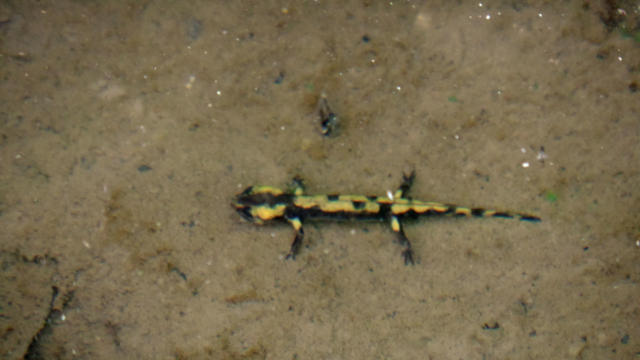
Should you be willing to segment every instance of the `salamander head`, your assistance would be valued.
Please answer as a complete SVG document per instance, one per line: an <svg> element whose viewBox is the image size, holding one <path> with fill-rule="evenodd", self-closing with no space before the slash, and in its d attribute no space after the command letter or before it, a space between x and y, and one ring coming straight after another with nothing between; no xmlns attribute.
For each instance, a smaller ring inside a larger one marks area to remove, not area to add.
<svg viewBox="0 0 640 360"><path fill-rule="evenodd" d="M288 199L290 195L284 194L282 190L276 188L265 186L249 186L242 192L236 196L232 205L241 216L248 221L257 224L262 224L267 221L284 217Z"/></svg>

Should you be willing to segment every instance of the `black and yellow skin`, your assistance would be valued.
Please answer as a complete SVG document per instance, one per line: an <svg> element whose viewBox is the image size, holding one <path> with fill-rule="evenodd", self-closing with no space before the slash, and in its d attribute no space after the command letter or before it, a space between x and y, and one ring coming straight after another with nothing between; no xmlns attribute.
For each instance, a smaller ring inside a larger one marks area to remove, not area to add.
<svg viewBox="0 0 640 360"><path fill-rule="evenodd" d="M403 248L402 254L406 265L414 264L412 247L403 230L402 224L404 220L430 216L489 217L510 218L532 222L540 221L539 217L531 215L476 208L463 207L444 203L420 201L405 197L415 178L415 172L408 176L404 175L402 184L392 196L385 197L354 195L305 195L302 181L295 177L293 190L287 192L268 186L250 186L236 196L233 206L239 214L249 221L258 224L277 220L286 221L291 224L296 232L295 238L286 257L293 260L300 251L304 235L302 223L306 220L318 219L339 220L384 220L389 221L392 229L398 236L399 243Z"/></svg>

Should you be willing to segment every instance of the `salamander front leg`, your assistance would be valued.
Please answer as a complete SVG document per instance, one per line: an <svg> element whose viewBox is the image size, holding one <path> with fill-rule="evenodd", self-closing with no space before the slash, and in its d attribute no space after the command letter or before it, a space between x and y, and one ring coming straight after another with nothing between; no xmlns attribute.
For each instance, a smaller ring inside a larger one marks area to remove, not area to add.
<svg viewBox="0 0 640 360"><path fill-rule="evenodd" d="M302 195L304 194L305 190L304 180L299 176L296 175L292 180L291 185L290 192L297 196Z"/></svg>
<svg viewBox="0 0 640 360"><path fill-rule="evenodd" d="M406 236L403 230L402 225L399 220L396 216L391 216L391 224L392 230L398 234L398 241L400 245L404 247L404 250L402 251L402 255L404 259L405 265L414 265L413 254L410 241Z"/></svg>
<svg viewBox="0 0 640 360"><path fill-rule="evenodd" d="M293 226L295 231L296 231L296 235L294 240L291 245L289 253L286 255L285 259L290 259L295 260L296 256L299 252L303 243L304 233L301 220L297 217L286 217L287 221Z"/></svg>

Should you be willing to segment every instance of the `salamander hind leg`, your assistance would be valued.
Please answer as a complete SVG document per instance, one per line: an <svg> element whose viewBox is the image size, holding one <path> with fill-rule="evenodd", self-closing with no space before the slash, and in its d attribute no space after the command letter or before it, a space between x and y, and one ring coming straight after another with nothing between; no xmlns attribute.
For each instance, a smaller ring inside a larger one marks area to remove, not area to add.
<svg viewBox="0 0 640 360"><path fill-rule="evenodd" d="M289 253L286 255L285 259L290 259L295 260L296 255L299 253L303 243L304 233L301 220L297 217L286 217L287 221L293 226L295 231L296 231L296 235L290 247Z"/></svg>
<svg viewBox="0 0 640 360"><path fill-rule="evenodd" d="M402 225L399 220L396 216L391 216L391 225L392 229L398 236L398 242L404 249L402 252L402 257L403 255L405 265L414 265L413 252L410 241L409 240L404 233Z"/></svg>
<svg viewBox="0 0 640 360"><path fill-rule="evenodd" d="M403 182L400 186L396 191L394 195L395 198L404 198L413 184L416 174L415 175L415 170L413 170L410 175L403 174Z"/></svg>

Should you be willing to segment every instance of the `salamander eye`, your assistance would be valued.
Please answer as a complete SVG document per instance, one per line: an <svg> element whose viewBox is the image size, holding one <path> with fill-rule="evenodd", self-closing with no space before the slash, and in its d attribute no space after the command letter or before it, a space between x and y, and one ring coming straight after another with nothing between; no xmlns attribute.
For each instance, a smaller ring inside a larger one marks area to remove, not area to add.
<svg viewBox="0 0 640 360"><path fill-rule="evenodd" d="M245 196L251 194L253 190L253 186L249 186L238 195L240 196Z"/></svg>
<svg viewBox="0 0 640 360"><path fill-rule="evenodd" d="M250 222L260 222L260 219L255 219L251 213L251 208L249 207L238 207L236 210L244 219Z"/></svg>

